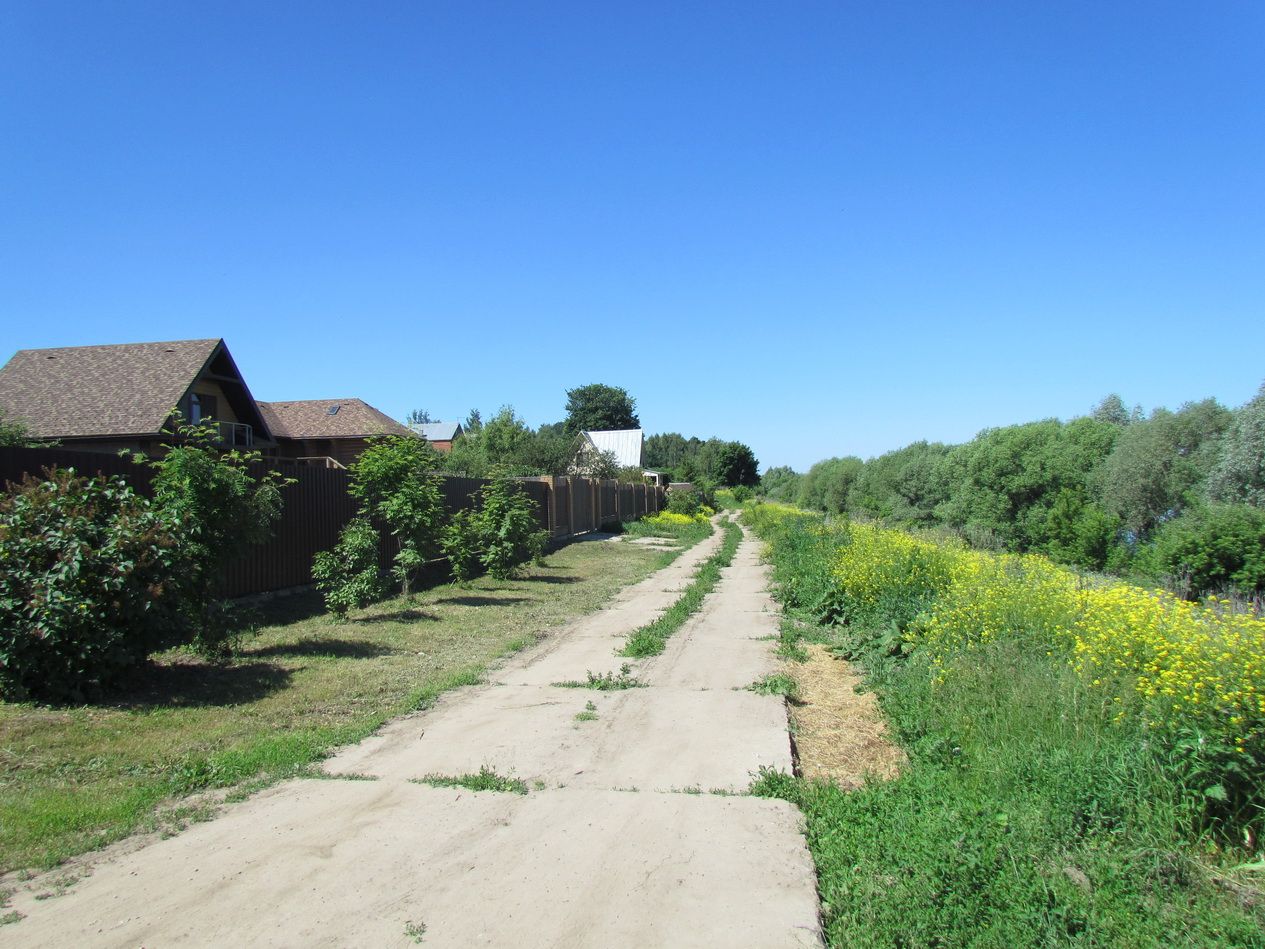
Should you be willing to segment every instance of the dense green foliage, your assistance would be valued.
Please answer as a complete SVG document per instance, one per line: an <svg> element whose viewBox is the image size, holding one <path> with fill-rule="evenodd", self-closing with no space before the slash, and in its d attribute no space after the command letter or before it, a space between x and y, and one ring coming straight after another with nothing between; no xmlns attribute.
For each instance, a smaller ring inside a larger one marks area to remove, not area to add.
<svg viewBox="0 0 1265 949"><path fill-rule="evenodd" d="M636 413L636 402L625 389L602 384L591 384L567 390L566 417L563 426L566 434L576 435L583 431L603 431L635 429L640 427L640 421Z"/></svg>
<svg viewBox="0 0 1265 949"><path fill-rule="evenodd" d="M53 470L40 479L29 476L0 502L0 694L10 699L36 698L80 701L104 691L156 649L170 642L181 628L182 590L173 582L186 564L177 527L152 503L134 492L119 478L84 479L67 470Z"/></svg>
<svg viewBox="0 0 1265 949"><path fill-rule="evenodd" d="M160 459L136 459L152 468L153 500L142 497L120 479L87 479L68 471L49 470L43 479L28 476L0 502L0 691L8 697L81 700L114 685L156 649L187 643L205 655L224 657L240 634L240 622L223 597L225 567L252 545L266 539L281 511L281 491L287 480L274 473L252 473L253 453L221 452L216 447L213 427L179 425Z"/></svg>
<svg viewBox="0 0 1265 949"><path fill-rule="evenodd" d="M183 596L183 610L193 631L192 646L206 656L227 656L240 633L241 622L224 596L223 581L227 567L254 545L267 541L282 510L282 490L291 480L275 471L251 470L261 461L259 452L221 451L217 426L209 421L196 425L176 424L176 440L163 447L163 455L156 460L137 455L133 460L151 467L154 502L179 530L184 563L176 580Z"/></svg>
<svg viewBox="0 0 1265 949"><path fill-rule="evenodd" d="M864 578L865 599L856 599L838 571L852 534L845 524L825 528L819 516L764 516L758 507L744 515L771 544L776 594L806 635L860 662L909 761L899 778L850 791L771 772L762 775L752 792L791 800L803 810L819 881L827 939L831 946L1265 945L1260 896L1249 867L1261 865L1254 834L1241 825L1260 821L1255 811L1218 818L1219 790L1191 768L1191 748L1201 744L1198 734L1168 742L1108 701L1062 656L1021 636L987 639L948 655L931 653L906 631L919 629L942 584L937 563L872 563ZM882 554L934 558L935 551L896 544Z"/></svg>
<svg viewBox="0 0 1265 949"><path fill-rule="evenodd" d="M1150 576L1192 597L1234 591L1247 596L1261 596L1265 586L1249 566L1263 556L1250 530L1239 528L1212 539L1208 532L1253 522L1252 510L1265 506L1265 387L1260 395L1233 413L1211 399L1186 404L1176 411L1127 409L1119 396L1108 396L1089 415L1066 422L1051 419L983 431L971 441L957 446L918 442L864 462L856 458L832 458L817 463L804 475L779 467L766 472L760 487L767 498L815 510L880 520L894 525L949 528L979 548L1044 553L1059 561L1088 569ZM1215 558L1227 569L1199 569L1177 555L1174 538L1183 535L1187 559L1192 532L1202 532L1208 543L1222 548ZM1238 508L1218 507L1214 516L1203 509L1210 500ZM1175 526L1192 517L1188 530ZM1165 537L1163 548L1152 550Z"/></svg>
<svg viewBox="0 0 1265 949"><path fill-rule="evenodd" d="M695 437L687 438L677 433L663 433L646 437L642 461L645 468L667 473L671 481L690 482L712 490L716 487L741 485L754 486L759 483L758 462L749 446L737 441L725 441L715 438L704 441Z"/></svg>
<svg viewBox="0 0 1265 949"><path fill-rule="evenodd" d="M475 427L467 427L466 433L453 444L452 450L441 458L442 468L449 472L469 477L488 478L493 470L505 472L515 476L564 475L575 459L580 446L578 437L565 433L561 424L545 425L535 431L529 428L510 406L504 406L486 422L476 418L477 412L471 412Z"/></svg>

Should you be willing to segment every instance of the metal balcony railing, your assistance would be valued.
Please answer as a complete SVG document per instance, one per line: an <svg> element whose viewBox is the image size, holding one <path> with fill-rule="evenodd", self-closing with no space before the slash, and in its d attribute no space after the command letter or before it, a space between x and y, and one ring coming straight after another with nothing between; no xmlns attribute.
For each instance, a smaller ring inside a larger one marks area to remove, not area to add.
<svg viewBox="0 0 1265 949"><path fill-rule="evenodd" d="M219 421L215 423L217 425L221 444L235 448L253 448L253 427L245 423Z"/></svg>

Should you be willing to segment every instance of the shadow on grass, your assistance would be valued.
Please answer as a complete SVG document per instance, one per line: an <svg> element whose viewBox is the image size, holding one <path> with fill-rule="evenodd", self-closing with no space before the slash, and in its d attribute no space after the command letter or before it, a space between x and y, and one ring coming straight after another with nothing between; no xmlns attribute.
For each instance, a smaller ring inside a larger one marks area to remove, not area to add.
<svg viewBox="0 0 1265 949"><path fill-rule="evenodd" d="M315 590L304 591L257 602L253 608L257 615L260 625L271 626L285 626L306 621L325 614L326 608L321 594Z"/></svg>
<svg viewBox="0 0 1265 949"><path fill-rule="evenodd" d="M416 608L411 608L395 612L376 613L356 618L350 621L356 624L373 624L393 622L411 622L428 621L435 622L439 621L439 617Z"/></svg>
<svg viewBox="0 0 1265 949"><path fill-rule="evenodd" d="M510 596L506 597L482 596L453 596L436 599L432 602L436 604L446 604L478 607L483 606L494 606L533 602L534 598Z"/></svg>
<svg viewBox="0 0 1265 949"><path fill-rule="evenodd" d="M536 575L523 578L523 582L532 583L559 584L570 584L582 582L582 578L572 575Z"/></svg>
<svg viewBox="0 0 1265 949"><path fill-rule="evenodd" d="M336 639L305 638L291 643L283 643L249 651L245 654L250 658L280 657L373 658L394 653L394 649L375 643Z"/></svg>
<svg viewBox="0 0 1265 949"><path fill-rule="evenodd" d="M227 665L198 662L181 662L170 664L149 664L141 669L131 687L115 695L107 704L120 708L136 710L164 707L202 707L236 705L256 701L290 685L291 671L269 662L249 662Z"/></svg>

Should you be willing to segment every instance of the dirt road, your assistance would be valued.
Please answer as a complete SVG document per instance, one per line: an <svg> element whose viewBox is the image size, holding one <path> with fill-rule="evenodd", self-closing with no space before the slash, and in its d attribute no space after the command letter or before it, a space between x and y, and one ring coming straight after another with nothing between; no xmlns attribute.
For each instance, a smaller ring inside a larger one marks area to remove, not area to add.
<svg viewBox="0 0 1265 949"><path fill-rule="evenodd" d="M173 838L112 859L58 898L36 902L20 894L13 903L28 918L0 929L0 943L37 946L508 946L820 946L814 874L794 808L784 802L741 796L759 766L792 767L783 700L744 689L776 666L769 640L778 627L754 541L746 540L704 609L671 638L663 655L631 664L642 687L611 692L552 685L621 668L615 652L626 635L673 602L699 564L716 549L719 534L646 581L626 590L608 607L560 631L498 670L489 684L447 694L433 709L400 720L326 762L327 780L296 780L272 788ZM416 783L424 776L473 774L485 766L528 783L527 795L437 787Z"/></svg>

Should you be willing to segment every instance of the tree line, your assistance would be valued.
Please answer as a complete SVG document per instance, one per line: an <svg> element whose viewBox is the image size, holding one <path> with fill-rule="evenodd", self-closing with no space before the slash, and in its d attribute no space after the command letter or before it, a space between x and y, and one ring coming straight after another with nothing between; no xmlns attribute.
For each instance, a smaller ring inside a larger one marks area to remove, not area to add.
<svg viewBox="0 0 1265 949"><path fill-rule="evenodd" d="M1233 411L1210 399L1183 404L1177 411L1128 409L1118 395L1107 396L1089 415L1065 422L1051 419L985 430L964 445L920 441L866 461L854 457L826 458L801 475L787 467L770 468L760 482L766 497L835 514L870 518L910 527L953 529L977 547L1046 554L1059 561L1093 570L1152 577L1190 598L1230 590L1260 598L1265 591L1265 384L1255 398Z"/></svg>
<svg viewBox="0 0 1265 949"><path fill-rule="evenodd" d="M613 459L586 455L578 463L584 431L628 430L641 427L635 399L623 388L601 384L592 384L567 390L566 416L562 421L531 428L509 404L485 421L477 408L463 422L464 434L441 460L445 471L470 477L486 477L493 469L516 476L563 475L577 471L591 477L641 481L643 468L665 473L671 481L695 483L704 489L758 485L758 461L750 447L740 442L682 436L678 433L663 433L646 437L641 468L621 470ZM426 422L432 419L425 410L415 409L408 415L409 422Z"/></svg>

